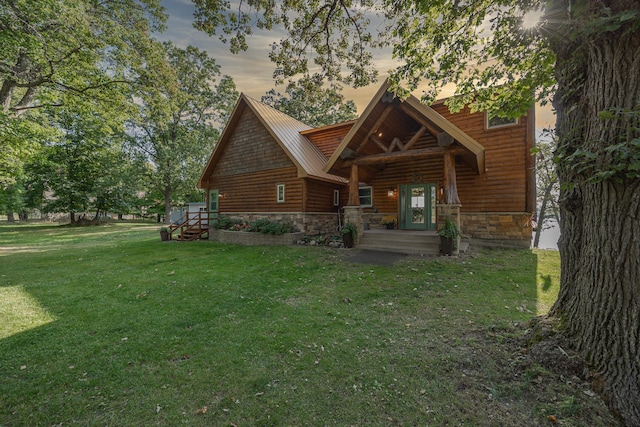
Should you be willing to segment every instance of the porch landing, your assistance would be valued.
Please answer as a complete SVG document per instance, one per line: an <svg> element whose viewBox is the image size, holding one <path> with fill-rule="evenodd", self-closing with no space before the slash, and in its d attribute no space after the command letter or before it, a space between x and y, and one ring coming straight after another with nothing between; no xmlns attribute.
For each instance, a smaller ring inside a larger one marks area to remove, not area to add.
<svg viewBox="0 0 640 427"><path fill-rule="evenodd" d="M413 255L439 255L439 237L436 231L397 230L375 229L370 230L365 230L359 244L357 246L358 249L376 250L401 253Z"/></svg>
<svg viewBox="0 0 640 427"><path fill-rule="evenodd" d="M439 237L436 231L397 230L377 229L365 230L360 242L357 246L358 249L374 250L392 252L412 255L431 256L435 256L439 255ZM468 249L468 241L460 241L460 251L463 252Z"/></svg>

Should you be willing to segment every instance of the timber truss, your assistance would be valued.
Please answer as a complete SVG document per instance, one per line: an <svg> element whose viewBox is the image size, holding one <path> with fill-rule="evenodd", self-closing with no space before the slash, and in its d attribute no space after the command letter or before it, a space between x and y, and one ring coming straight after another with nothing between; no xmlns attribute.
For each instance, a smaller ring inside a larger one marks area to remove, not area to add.
<svg viewBox="0 0 640 427"><path fill-rule="evenodd" d="M457 157L467 164L478 174L483 174L485 170L484 147L432 108L423 104L416 98L412 96L402 101L388 90L388 84L384 84L346 136L325 167L326 172L350 178L349 205L358 205L358 183L389 163L436 157L442 157L444 165L443 179L446 204L459 204L457 192L455 167Z"/></svg>

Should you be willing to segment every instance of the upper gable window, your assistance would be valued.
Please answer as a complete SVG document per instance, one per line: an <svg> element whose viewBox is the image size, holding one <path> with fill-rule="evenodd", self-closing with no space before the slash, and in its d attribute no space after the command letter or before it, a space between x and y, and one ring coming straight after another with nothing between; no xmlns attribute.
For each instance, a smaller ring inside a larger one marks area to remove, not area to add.
<svg viewBox="0 0 640 427"><path fill-rule="evenodd" d="M485 113L486 121L486 129L492 129L505 127L509 126L513 126L518 124L518 119L507 118L501 117L489 117L489 113Z"/></svg>

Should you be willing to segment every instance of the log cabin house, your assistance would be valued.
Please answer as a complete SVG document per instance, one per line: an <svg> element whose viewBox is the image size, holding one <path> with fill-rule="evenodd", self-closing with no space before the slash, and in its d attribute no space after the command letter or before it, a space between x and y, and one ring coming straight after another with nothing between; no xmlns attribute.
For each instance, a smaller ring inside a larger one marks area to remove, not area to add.
<svg viewBox="0 0 640 427"><path fill-rule="evenodd" d="M264 217L291 221L307 235L336 234L340 213L344 213L344 220L356 224L359 231L356 242L362 247L395 249L418 253L435 252L424 247L413 247L410 240L435 241L437 254L437 231L447 216L454 221L472 244L529 247L531 236L530 218L535 208L535 182L533 158L530 151L534 144L534 110L516 120L489 120L485 112L471 113L468 109L451 114L442 100L428 107L412 96L402 101L389 91L385 82L357 120L314 129L243 94L207 163L198 185L205 190L210 214L231 216L249 221ZM382 218L391 216L396 219L395 230L383 230Z"/></svg>

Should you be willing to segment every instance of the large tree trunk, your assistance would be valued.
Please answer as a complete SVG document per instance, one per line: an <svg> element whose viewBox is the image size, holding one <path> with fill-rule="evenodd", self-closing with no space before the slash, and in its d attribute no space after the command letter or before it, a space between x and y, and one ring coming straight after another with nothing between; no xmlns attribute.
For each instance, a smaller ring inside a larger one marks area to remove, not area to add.
<svg viewBox="0 0 640 427"><path fill-rule="evenodd" d="M595 12L594 16L570 17L558 28L566 30L570 24L571 38L561 31L551 45L556 54L558 89L554 103L557 113L558 154L561 159L558 170L561 187L560 200L560 221L562 232L559 244L561 259L561 285L559 297L550 314L561 317L576 345L592 369L603 396L611 408L630 426L640 426L640 179L638 171L619 169L623 162L605 151L607 147L639 137L640 112L616 119L598 117L601 111L631 111L640 104L640 32L637 27L638 16L613 31L579 31L579 25L598 25L595 16L603 16L602 7L609 6L613 15L625 9L640 11L638 1L585 1L577 2L592 8L582 9L582 13ZM556 0L553 7L557 11L569 11L569 0Z"/></svg>
<svg viewBox="0 0 640 427"><path fill-rule="evenodd" d="M171 197L172 193L170 188L166 187L164 193L164 200L165 216L164 223L168 225L171 224Z"/></svg>

